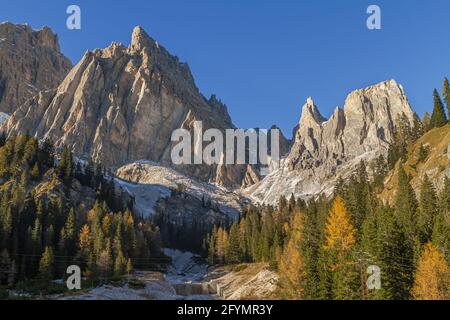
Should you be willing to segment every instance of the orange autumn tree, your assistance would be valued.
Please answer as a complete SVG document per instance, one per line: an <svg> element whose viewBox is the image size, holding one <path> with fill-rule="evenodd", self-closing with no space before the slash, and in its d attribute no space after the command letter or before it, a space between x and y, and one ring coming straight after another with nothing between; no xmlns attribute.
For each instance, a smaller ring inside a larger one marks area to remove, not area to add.
<svg viewBox="0 0 450 320"><path fill-rule="evenodd" d="M352 249L356 242L356 231L351 223L349 214L348 213L343 200L339 195L334 201L328 217L325 232L326 237L325 248L327 250L331 250L333 249L339 252L347 252Z"/></svg>
<svg viewBox="0 0 450 320"><path fill-rule="evenodd" d="M281 284L288 296L288 298L302 299L303 295L306 278L305 262L302 255L300 246L301 246L303 228L302 213L296 213L293 218L292 227L289 231L289 239L282 253L278 264L278 268L280 276Z"/></svg>
<svg viewBox="0 0 450 320"><path fill-rule="evenodd" d="M417 267L412 293L413 298L417 300L446 300L450 298L450 274L449 267L441 251L435 247L431 242L425 244Z"/></svg>
<svg viewBox="0 0 450 320"><path fill-rule="evenodd" d="M327 272L330 272L332 298L338 300L357 299L357 277L356 266L353 259L353 250L356 243L356 231L351 222L350 216L341 197L337 196L333 202L332 206L329 212L325 228L325 242L323 248L327 262Z"/></svg>

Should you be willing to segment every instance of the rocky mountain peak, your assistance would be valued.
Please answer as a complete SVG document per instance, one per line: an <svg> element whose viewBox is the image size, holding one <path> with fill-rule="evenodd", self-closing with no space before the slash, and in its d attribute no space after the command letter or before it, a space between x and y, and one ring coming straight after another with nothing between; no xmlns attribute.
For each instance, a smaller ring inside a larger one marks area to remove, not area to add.
<svg viewBox="0 0 450 320"><path fill-rule="evenodd" d="M197 89L187 64L182 62L148 36L141 27L136 27L133 32L131 45L127 47L115 42L105 49L97 49L92 52L87 52L56 90L41 93L25 103L11 116L6 125L8 132L14 131L23 132L28 129L32 134L40 138L49 138L58 145L64 144L70 147L78 157L84 159L91 158L106 166L116 168L134 161L146 159L168 167L174 167L171 158L172 143L171 136L174 130L182 128L193 131L194 121L202 121L204 130L211 128L223 130L234 127L225 105L217 98L206 99ZM244 170L239 168L232 172L225 169L202 165L186 165L176 167L180 172L204 181L213 181L223 185L240 186Z"/></svg>
<svg viewBox="0 0 450 320"><path fill-rule="evenodd" d="M52 30L47 27L38 30L34 30L28 25L17 25L7 22L0 24L0 112L11 113L27 100L35 95L41 90L45 90L57 87L62 80L67 74L71 67L71 61L61 54L57 35Z"/></svg>
<svg viewBox="0 0 450 320"><path fill-rule="evenodd" d="M46 26L39 30L33 30L30 25L24 24L14 24L9 22L5 22L0 24L0 38L2 41L6 41L20 47L27 45L30 46L35 46L46 47L52 50L56 51L60 51L59 41L57 36L50 28Z"/></svg>
<svg viewBox="0 0 450 320"><path fill-rule="evenodd" d="M320 193L331 193L336 179L340 176L345 177L352 173L361 160L368 162L382 154L386 156L388 148L394 137L394 130L398 117L407 118L412 124L414 117L413 112L402 87L393 80L389 80L363 89L356 90L348 95L343 109L336 108L332 116L326 122L312 100L308 99L302 110L301 120L295 131L294 140L290 151L281 168L273 173L257 185L250 188L249 193L257 201L275 204L281 195L288 197L293 193L298 197L307 198Z"/></svg>
<svg viewBox="0 0 450 320"><path fill-rule="evenodd" d="M141 26L137 26L133 29L131 41L130 48L136 51L139 51L146 47L153 47L158 46L155 40L150 37Z"/></svg>
<svg viewBox="0 0 450 320"><path fill-rule="evenodd" d="M59 52L60 51L60 47L58 37L49 27L45 27L38 31L37 33L38 45L52 49Z"/></svg>
<svg viewBox="0 0 450 320"><path fill-rule="evenodd" d="M315 104L312 98L313 97L308 97L306 102L302 108L302 112L300 122L299 121L299 126L303 126L320 125L326 120L321 114L319 110Z"/></svg>
<svg viewBox="0 0 450 320"><path fill-rule="evenodd" d="M404 91L403 87L394 80L393 79L362 89L356 90L349 94L345 102L344 110L347 115L352 113L361 115L364 114L372 119L381 116L382 111L392 115L394 122L398 116L405 115L410 120L411 124L413 120L413 112Z"/></svg>

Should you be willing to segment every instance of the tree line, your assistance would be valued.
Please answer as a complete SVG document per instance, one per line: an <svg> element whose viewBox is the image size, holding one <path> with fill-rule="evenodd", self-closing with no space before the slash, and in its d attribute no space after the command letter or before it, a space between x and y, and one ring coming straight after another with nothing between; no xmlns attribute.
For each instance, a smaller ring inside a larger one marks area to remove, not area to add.
<svg viewBox="0 0 450 320"><path fill-rule="evenodd" d="M426 174L422 180L418 198L411 184L411 178L406 172L403 165L407 157L408 146L417 141L426 131L443 126L448 123L442 101L435 89L432 121L423 123L416 115L413 126L406 119L398 119L394 139L386 160L382 155L369 166L362 161L353 175L346 181L339 179L335 187L334 196L330 199L323 196L306 202L293 196L289 199L281 197L277 207L267 206L248 206L240 219L229 227L217 225L204 241L204 251L210 264L234 264L252 262L265 262L278 272L280 279L280 294L282 298L295 299L390 299L395 300L418 299L450 299L450 177L445 177L442 191L438 191ZM398 172L397 190L392 204L385 203L378 196L383 189L385 177L397 164ZM367 285L369 275L366 269L370 266L377 266L381 271L381 289L371 291ZM444 79L444 93L445 102L450 108L450 92L448 80ZM419 163L427 158L427 151L423 146L419 151Z"/></svg>
<svg viewBox="0 0 450 320"><path fill-rule="evenodd" d="M40 141L26 133L22 135L13 135L7 139L3 134L0 138L0 284L12 287L19 282L34 279L46 286L52 279L64 278L67 266L75 264L80 266L85 276L91 279L102 279L121 276L136 267L146 268L149 258L161 255L161 243L158 228L150 221L139 219L133 215L130 205L117 198L112 179L108 179L102 166L91 161L85 164L75 160L70 149L64 146L57 153L49 140ZM86 202L83 198L78 206L73 201L80 189L87 187L93 196L92 202ZM86 208L87 203L93 203L92 208Z"/></svg>

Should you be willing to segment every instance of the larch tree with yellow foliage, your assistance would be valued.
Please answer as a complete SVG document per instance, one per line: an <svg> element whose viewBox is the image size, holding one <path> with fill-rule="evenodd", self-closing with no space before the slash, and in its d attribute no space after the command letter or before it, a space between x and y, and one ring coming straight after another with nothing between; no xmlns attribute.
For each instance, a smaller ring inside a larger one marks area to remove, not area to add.
<svg viewBox="0 0 450 320"><path fill-rule="evenodd" d="M88 224L85 224L82 228L79 235L79 251L78 256L82 259L83 263L82 265L82 269L86 270L85 273L86 276L91 276L94 263L94 259L92 251L92 238L90 228Z"/></svg>
<svg viewBox="0 0 450 320"><path fill-rule="evenodd" d="M356 260L354 262L354 247L356 243L356 231L351 222L350 216L341 197L337 196L333 203L329 212L325 228L325 242L323 248L327 262L327 271L331 273L331 295L333 299L340 300L358 299L358 277Z"/></svg>
<svg viewBox="0 0 450 320"><path fill-rule="evenodd" d="M278 268L280 276L280 283L283 288L288 298L295 299L300 299L304 298L304 294L306 277L305 265L300 246L301 246L303 228L302 213L296 213L293 218L292 227L289 231L289 239L282 253L278 264Z"/></svg>
<svg viewBox="0 0 450 320"><path fill-rule="evenodd" d="M429 242L430 243L425 244L421 255L415 275L415 278L412 293L413 298L417 300L448 300L450 297L450 270L442 252Z"/></svg>

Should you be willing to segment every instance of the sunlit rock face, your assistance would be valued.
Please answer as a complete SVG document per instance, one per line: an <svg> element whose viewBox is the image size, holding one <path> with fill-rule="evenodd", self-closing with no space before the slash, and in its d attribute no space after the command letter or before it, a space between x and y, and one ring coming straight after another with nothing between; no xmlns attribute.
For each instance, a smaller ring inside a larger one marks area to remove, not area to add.
<svg viewBox="0 0 450 320"><path fill-rule="evenodd" d="M245 190L255 201L272 204L276 204L281 196L289 197L293 194L298 197L307 198L323 193L330 194L338 177L346 177L352 173L358 163L362 160L369 161L382 154L386 155L389 145L393 140L396 118L413 124L414 114L406 97L403 88L394 81L390 80L367 88L355 91L348 95L343 109L336 108L332 116L327 120L321 115L312 98L308 98L302 109L302 115L295 132L294 140L290 153L282 162L280 169L274 172L259 183Z"/></svg>
<svg viewBox="0 0 450 320"><path fill-rule="evenodd" d="M72 66L70 61L62 54L61 54L57 36L48 28L44 28L40 30L33 30L29 25L17 25L10 23L2 23L0 26L0 112L10 114L14 111L27 100L35 95L42 90L52 89L57 87L65 77Z"/></svg>
<svg viewBox="0 0 450 320"><path fill-rule="evenodd" d="M215 128L222 130L234 128L225 105L213 95L209 100L201 95L195 84L188 64L182 63L154 40L140 27L136 27L132 35L131 44L127 47L115 42L105 49L87 52L56 89L48 91L42 91L22 105L11 117L7 123L7 130L22 132L27 130L40 138L49 138L58 145L67 144L79 158L90 158L110 167L116 167L142 159L153 161L165 166L174 167L171 157L172 142L171 137L174 130L181 128L192 131L194 121L202 121L204 129ZM239 188L245 176L245 166L235 167L196 165L185 165L176 167L180 171L200 180L213 182L235 188Z"/></svg>

